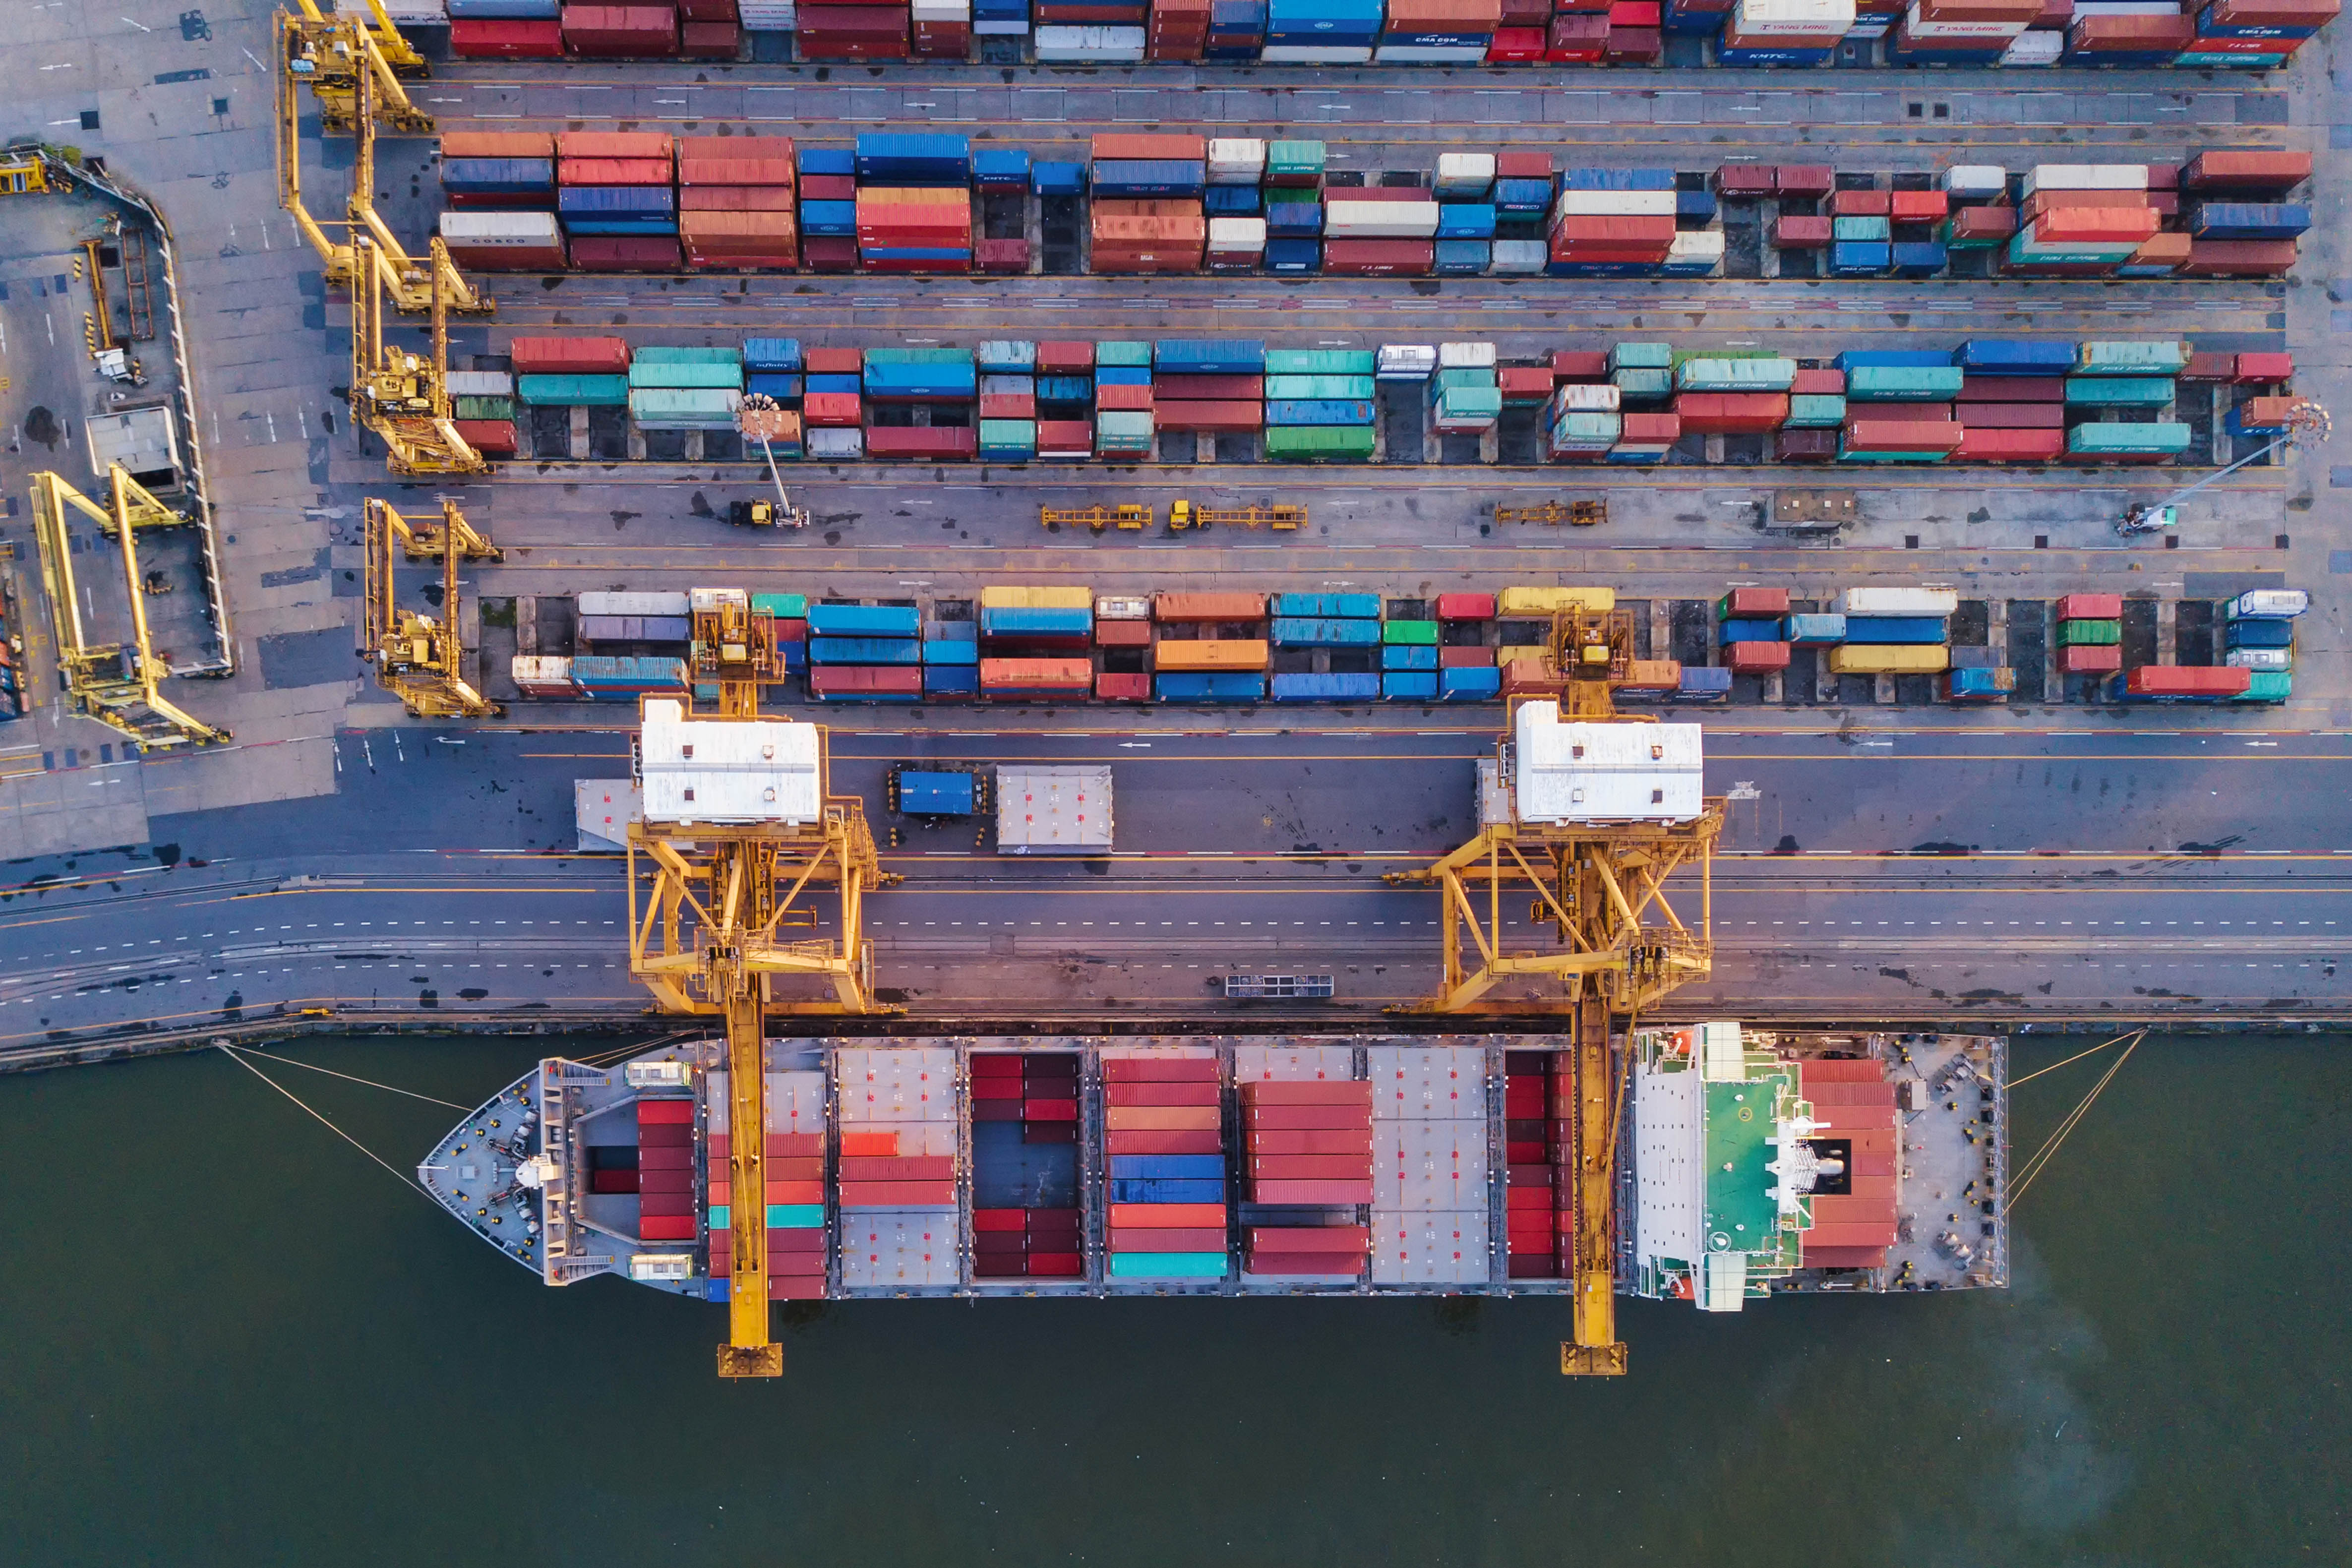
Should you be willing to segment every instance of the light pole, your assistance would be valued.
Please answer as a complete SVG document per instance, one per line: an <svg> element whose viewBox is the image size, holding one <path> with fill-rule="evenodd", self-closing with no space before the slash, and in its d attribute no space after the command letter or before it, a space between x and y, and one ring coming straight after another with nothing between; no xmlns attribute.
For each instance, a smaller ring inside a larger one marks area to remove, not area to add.
<svg viewBox="0 0 2352 1568"><path fill-rule="evenodd" d="M2298 398L2285 414L2284 433L2255 451L2156 501L2134 505L2116 524L2118 532L2126 535L2164 531L2177 523L2177 506L2182 500L2264 457L2309 438L2324 440L2332 429L2332 420L2326 410L2314 399Z"/></svg>

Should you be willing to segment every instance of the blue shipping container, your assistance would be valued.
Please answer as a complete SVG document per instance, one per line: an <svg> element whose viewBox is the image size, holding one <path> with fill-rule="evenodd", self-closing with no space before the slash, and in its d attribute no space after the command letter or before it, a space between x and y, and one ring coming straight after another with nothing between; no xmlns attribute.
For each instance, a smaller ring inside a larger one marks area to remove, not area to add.
<svg viewBox="0 0 2352 1568"><path fill-rule="evenodd" d="M1434 670L1438 668L1439 654L1435 646L1421 645L1383 645L1381 651L1381 665L1384 672Z"/></svg>
<svg viewBox="0 0 2352 1568"><path fill-rule="evenodd" d="M1222 1180L1159 1178L1112 1179L1109 1183L1111 1203L1212 1204L1223 1202L1225 1186Z"/></svg>
<svg viewBox="0 0 2352 1568"><path fill-rule="evenodd" d="M751 372L746 375L745 392L772 397L782 403L799 403L803 396L803 379L801 375L762 372Z"/></svg>
<svg viewBox="0 0 2352 1568"><path fill-rule="evenodd" d="M1286 592L1276 595L1269 612L1273 616L1290 617L1364 618L1377 619L1381 616L1381 601L1377 595L1333 593L1328 594Z"/></svg>
<svg viewBox="0 0 2352 1568"><path fill-rule="evenodd" d="M1883 645L1943 644L1947 639L1947 623L1940 617L1882 616L1847 615L1844 618L1844 640L1847 644Z"/></svg>
<svg viewBox="0 0 2352 1568"><path fill-rule="evenodd" d="M970 139L961 134L929 132L867 132L857 135L855 154L855 175L863 184L903 186L965 185L971 182Z"/></svg>
<svg viewBox="0 0 2352 1568"><path fill-rule="evenodd" d="M1378 647L1381 641L1381 628L1377 621L1336 618L1279 617L1270 620L1270 639L1276 647Z"/></svg>
<svg viewBox="0 0 2352 1568"><path fill-rule="evenodd" d="M953 666L976 666L979 659L979 644L975 641L950 639L926 639L922 645L922 658L925 665Z"/></svg>
<svg viewBox="0 0 2352 1568"><path fill-rule="evenodd" d="M1498 208L1489 204L1440 204L1436 238L1441 239L1491 239L1496 232Z"/></svg>
<svg viewBox="0 0 2352 1568"><path fill-rule="evenodd" d="M1796 647L1817 647L1834 646L1845 639L1845 616L1841 614L1821 613L1796 613L1787 616L1784 623L1786 641Z"/></svg>
<svg viewBox="0 0 2352 1568"><path fill-rule="evenodd" d="M1032 178L1034 187L1040 196L1076 196L1083 192L1085 184L1085 169L1083 164L1057 162L1040 162L1034 165Z"/></svg>
<svg viewBox="0 0 2352 1568"><path fill-rule="evenodd" d="M1680 701L1727 701L1731 689L1732 672L1726 667L1685 666L1675 697Z"/></svg>
<svg viewBox="0 0 2352 1568"><path fill-rule="evenodd" d="M1955 359L1951 351L1847 351L1837 355L1833 364L1839 371L1848 373L1856 368L1897 368L1901 369L1949 368Z"/></svg>
<svg viewBox="0 0 2352 1568"><path fill-rule="evenodd" d="M1160 340L1153 345L1153 369L1163 372L1218 374L1255 374L1264 373L1266 348L1262 341L1229 340Z"/></svg>
<svg viewBox="0 0 2352 1568"><path fill-rule="evenodd" d="M974 780L970 773L903 770L898 774L898 809L905 815L970 816L975 810Z"/></svg>
<svg viewBox="0 0 2352 1568"><path fill-rule="evenodd" d="M1112 1178L1179 1178L1223 1180L1225 1169L1223 1154L1142 1154L1139 1155L1111 1155L1108 1160Z"/></svg>
<svg viewBox="0 0 2352 1568"><path fill-rule="evenodd" d="M540 194L555 189L554 161L548 159L499 158L496 159L446 159L441 167L441 181L445 189L454 192L485 194Z"/></svg>
<svg viewBox="0 0 2352 1568"><path fill-rule="evenodd" d="M2073 372L2078 350L2073 342L2019 340L1979 339L1964 342L1950 361L1965 370L1979 374L2009 376L2030 375L2065 375Z"/></svg>
<svg viewBox="0 0 2352 1568"><path fill-rule="evenodd" d="M1265 676L1255 672L1168 672L1154 676L1155 697L1163 701L1262 701L1265 694Z"/></svg>
<svg viewBox="0 0 2352 1568"><path fill-rule="evenodd" d="M920 635L920 612L915 605L856 605L819 602L808 606L807 620L812 635L915 638Z"/></svg>
<svg viewBox="0 0 2352 1568"><path fill-rule="evenodd" d="M860 395L864 389L863 377L853 374L818 374L805 376L806 392L812 395Z"/></svg>
<svg viewBox="0 0 2352 1568"><path fill-rule="evenodd" d="M981 609L981 626L983 637L1086 637L1091 635L1093 625L1092 611L1086 607L993 606Z"/></svg>
<svg viewBox="0 0 2352 1568"><path fill-rule="evenodd" d="M1317 205L1276 200L1269 203L1266 208L1266 219L1269 237L1310 237L1321 235L1323 215L1321 207Z"/></svg>
<svg viewBox="0 0 2352 1568"><path fill-rule="evenodd" d="M972 154L972 166L975 181L983 189L1027 189L1031 179L1031 155L1026 149L1001 148L983 148ZM976 11L975 19L982 19Z"/></svg>
<svg viewBox="0 0 2352 1568"><path fill-rule="evenodd" d="M1780 619L1735 618L1723 620L1719 625L1718 642L1725 645L1745 642L1777 642L1781 640Z"/></svg>
<svg viewBox="0 0 2352 1568"><path fill-rule="evenodd" d="M803 366L800 344L795 338L748 338L743 344L742 359L746 371L799 372Z"/></svg>
<svg viewBox="0 0 2352 1568"><path fill-rule="evenodd" d="M843 149L823 149L803 146L797 149L798 170L802 175L832 176L853 176L856 174L856 156L854 151Z"/></svg>
<svg viewBox="0 0 2352 1568"><path fill-rule="evenodd" d="M980 690L977 667L940 665L925 667L923 677L924 693L930 695L977 695Z"/></svg>
<svg viewBox="0 0 2352 1568"><path fill-rule="evenodd" d="M1297 701L1366 700L1379 698L1381 677L1375 673L1348 674L1277 673L1272 679L1272 697L1276 702ZM1350 623L1324 623L1328 625L1347 625Z"/></svg>
<svg viewBox="0 0 2352 1568"><path fill-rule="evenodd" d="M1609 192L1671 192L1676 189L1675 171L1669 169L1644 169L1571 168L1560 172L1558 184L1560 191Z"/></svg>
<svg viewBox="0 0 2352 1568"><path fill-rule="evenodd" d="M1444 700L1480 700L1498 696L1501 672L1497 667L1465 667L1440 670L1440 696Z"/></svg>
<svg viewBox="0 0 2352 1568"><path fill-rule="evenodd" d="M1381 695L1386 700L1424 701L1436 700L1439 693L1438 671L1390 671L1381 676Z"/></svg>
<svg viewBox="0 0 2352 1568"><path fill-rule="evenodd" d="M922 643L911 637L902 638L877 637L815 637L808 639L809 659L817 664L864 665L916 665L922 662Z"/></svg>
<svg viewBox="0 0 2352 1568"><path fill-rule="evenodd" d="M1204 162L1177 160L1096 160L1090 167L1089 184L1095 195L1118 198L1186 197L1199 196L1207 180Z"/></svg>
<svg viewBox="0 0 2352 1568"><path fill-rule="evenodd" d="M1261 211L1261 194L1256 186L1212 184L1202 193L1203 213L1204 216L1255 216Z"/></svg>

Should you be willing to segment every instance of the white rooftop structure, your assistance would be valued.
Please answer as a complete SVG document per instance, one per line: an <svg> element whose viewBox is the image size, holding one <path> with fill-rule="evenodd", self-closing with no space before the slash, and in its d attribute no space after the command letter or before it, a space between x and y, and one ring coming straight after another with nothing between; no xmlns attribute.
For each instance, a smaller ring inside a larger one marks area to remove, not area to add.
<svg viewBox="0 0 2352 1568"><path fill-rule="evenodd" d="M1697 818L1703 811L1701 726L1695 724L1561 721L1558 701L1539 700L1523 703L1517 712L1515 786L1518 821L1530 824L1678 822Z"/></svg>
<svg viewBox="0 0 2352 1568"><path fill-rule="evenodd" d="M678 701L663 700L646 703L639 743L643 819L648 822L805 824L818 819L822 807L818 729L812 725L786 721L688 719Z"/></svg>
<svg viewBox="0 0 2352 1568"><path fill-rule="evenodd" d="M1111 850L1113 840L1111 769L1107 765L999 766L996 776L999 852L1016 854L1102 854Z"/></svg>

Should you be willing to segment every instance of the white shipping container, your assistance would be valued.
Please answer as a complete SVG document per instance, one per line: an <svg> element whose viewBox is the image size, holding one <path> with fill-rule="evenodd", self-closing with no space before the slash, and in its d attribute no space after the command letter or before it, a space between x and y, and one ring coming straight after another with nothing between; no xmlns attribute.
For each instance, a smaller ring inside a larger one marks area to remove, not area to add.
<svg viewBox="0 0 2352 1568"><path fill-rule="evenodd" d="M1435 201L1395 202L1373 202L1334 199L1326 204L1324 215L1325 235L1332 238L1430 237L1434 236L1441 214Z"/></svg>
<svg viewBox="0 0 2352 1568"><path fill-rule="evenodd" d="M509 373L473 371L450 371L445 376L446 389L451 396L512 396L513 378Z"/></svg>
<svg viewBox="0 0 2352 1568"><path fill-rule="evenodd" d="M575 597L576 613L582 616L637 616L684 617L689 614L689 597L683 593L643 592L584 592Z"/></svg>
<svg viewBox="0 0 2352 1568"><path fill-rule="evenodd" d="M1979 165L1959 165L1947 170L1942 176L1941 188L1951 195L1968 197L1997 197L2006 190L2007 172L1999 166Z"/></svg>
<svg viewBox="0 0 2352 1568"><path fill-rule="evenodd" d="M1486 58L1487 47L1484 45L1454 46L1381 46L1376 49L1373 58L1376 63L1391 64L1419 64L1482 63Z"/></svg>
<svg viewBox="0 0 2352 1568"><path fill-rule="evenodd" d="M1097 620L1150 620L1151 612L1151 603L1148 598L1133 597L1101 597L1096 601L1095 616Z"/></svg>
<svg viewBox="0 0 2352 1568"><path fill-rule="evenodd" d="M1554 394L1554 408L1561 412L1618 413L1622 406L1622 391L1615 384L1571 383L1559 387Z"/></svg>
<svg viewBox="0 0 2352 1568"><path fill-rule="evenodd" d="M1253 184L1257 183L1266 164L1266 143L1263 139L1244 138L1215 138L1209 142L1207 151L1207 180L1211 184Z"/></svg>
<svg viewBox="0 0 2352 1568"><path fill-rule="evenodd" d="M2012 41L2003 54L2001 62L2004 66L2021 67L2054 66L2063 58L2065 43L2064 33L2057 30L2030 29Z"/></svg>
<svg viewBox="0 0 2352 1568"><path fill-rule="evenodd" d="M805 455L812 459L857 458L863 456L862 429L828 428L805 429L803 441Z"/></svg>
<svg viewBox="0 0 2352 1568"><path fill-rule="evenodd" d="M545 212L454 211L442 214L438 226L445 242L453 247L488 248L540 248L563 243L555 214Z"/></svg>
<svg viewBox="0 0 2352 1568"><path fill-rule="evenodd" d="M2146 164L2037 165L2028 171L2023 190L2029 195L2040 191L2146 191L2148 183Z"/></svg>
<svg viewBox="0 0 2352 1568"><path fill-rule="evenodd" d="M1146 42L1145 29L1139 27L1055 25L1037 27L1034 33L1034 49L1038 61L1058 63L1089 61L1136 63L1142 61Z"/></svg>
<svg viewBox="0 0 2352 1568"><path fill-rule="evenodd" d="M1437 353L1437 366L1441 369L1494 369L1497 363L1496 345L1488 342L1455 342L1440 343Z"/></svg>
<svg viewBox="0 0 2352 1568"><path fill-rule="evenodd" d="M2237 618L2292 618L2303 615L2309 607L2309 594L2303 590L2249 590L2230 602L2228 613Z"/></svg>
<svg viewBox="0 0 2352 1568"><path fill-rule="evenodd" d="M2263 671L2289 671L2292 668L2292 650L2284 648L2241 648L2229 651L2225 657L2225 666ZM522 683L518 676L518 686Z"/></svg>
<svg viewBox="0 0 2352 1568"><path fill-rule="evenodd" d="M1437 367L1437 351L1430 345L1381 345L1376 353L1376 374L1379 378L1393 380L1426 380Z"/></svg>
<svg viewBox="0 0 2352 1568"><path fill-rule="evenodd" d="M1957 593L1951 590L1893 587L1845 589L1841 608L1845 615L1916 617L1948 617L1956 613L1958 601Z"/></svg>
<svg viewBox="0 0 2352 1568"><path fill-rule="evenodd" d="M1814 35L1846 32L1854 26L1858 11L1853 0L1741 0L1733 12L1733 26L1743 38Z"/></svg>
<svg viewBox="0 0 2352 1568"><path fill-rule="evenodd" d="M1496 159L1492 153L1443 153L1439 158L1434 189L1444 193L1467 195L1486 191L1496 178Z"/></svg>
<svg viewBox="0 0 2352 1568"><path fill-rule="evenodd" d="M1371 62L1372 47L1332 47L1275 45L1262 49L1259 58L1265 63L1285 63L1327 65L1359 65Z"/></svg>
<svg viewBox="0 0 2352 1568"><path fill-rule="evenodd" d="M1256 253L1265 250L1266 240L1266 224L1264 218L1222 216L1209 219L1207 226L1207 246L1210 250Z"/></svg>
<svg viewBox="0 0 2352 1568"><path fill-rule="evenodd" d="M1667 262L1693 264L1704 261L1720 262L1725 255L1725 234L1719 229L1677 231L1669 247Z"/></svg>
<svg viewBox="0 0 2352 1568"><path fill-rule="evenodd" d="M2072 10L2075 18L2118 17L2171 17L2181 14L2182 6L2170 0L2078 0Z"/></svg>
<svg viewBox="0 0 2352 1568"><path fill-rule="evenodd" d="M1493 242L1491 269L1497 274L1531 275L1543 273L1549 260L1549 248L1542 240L1506 240L1498 239Z"/></svg>
<svg viewBox="0 0 2352 1568"><path fill-rule="evenodd" d="M909 0L910 20L950 23L969 22L971 16L971 0Z"/></svg>
<svg viewBox="0 0 2352 1568"><path fill-rule="evenodd" d="M1923 43L1945 42L1986 43L1996 41L2006 42L2026 30L2032 21L1982 20L1928 21L1921 19L1916 0L1906 13L1905 23L1910 37Z"/></svg>
<svg viewBox="0 0 2352 1568"><path fill-rule="evenodd" d="M1676 194L1672 191L1562 191L1554 205L1553 216L1674 216L1676 211Z"/></svg>
<svg viewBox="0 0 2352 1568"><path fill-rule="evenodd" d="M1030 23L1024 19L1013 20L982 20L974 22L972 28L973 36L1026 36L1030 30Z"/></svg>

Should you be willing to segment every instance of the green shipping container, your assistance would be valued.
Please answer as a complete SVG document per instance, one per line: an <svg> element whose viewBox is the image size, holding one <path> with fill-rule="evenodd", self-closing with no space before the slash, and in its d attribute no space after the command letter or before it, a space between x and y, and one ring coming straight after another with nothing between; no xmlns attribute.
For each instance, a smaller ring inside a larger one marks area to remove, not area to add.
<svg viewBox="0 0 2352 1568"><path fill-rule="evenodd" d="M2291 698L2293 675L2288 671L2251 671L2249 687L2245 691L2235 696L2231 700L2248 702L2284 702Z"/></svg>
<svg viewBox="0 0 2352 1568"><path fill-rule="evenodd" d="M1847 400L1841 395L1794 395L1790 399L1790 412L1783 426L1792 428L1828 428L1843 426L1847 413Z"/></svg>
<svg viewBox="0 0 2352 1568"><path fill-rule="evenodd" d="M1269 377L1292 376L1373 376L1377 367L1377 356L1373 351L1267 349L1265 353L1264 374Z"/></svg>
<svg viewBox="0 0 2352 1568"><path fill-rule="evenodd" d="M2177 375L2187 367L2190 348L2185 342L2088 341L2079 344L2075 374L2085 375Z"/></svg>
<svg viewBox="0 0 2352 1568"><path fill-rule="evenodd" d="M1153 416L1148 411L1103 411L1097 412L1097 445L1098 453L1131 454L1149 452L1154 433Z"/></svg>
<svg viewBox="0 0 2352 1568"><path fill-rule="evenodd" d="M740 391L742 384L742 374L740 363L722 363L648 362L641 356L633 361L627 381L632 389L656 388L679 390L723 389Z"/></svg>
<svg viewBox="0 0 2352 1568"><path fill-rule="evenodd" d="M1957 398L1961 389L1963 371L1952 366L1924 367L1857 365L1848 371L1846 396L1850 402L1887 401L1937 402Z"/></svg>
<svg viewBox="0 0 2352 1568"><path fill-rule="evenodd" d="M1927 463L1936 464L1948 462L1950 453L1940 451L1885 452L1858 452L1841 448L1839 462L1864 464Z"/></svg>
<svg viewBox="0 0 2352 1568"><path fill-rule="evenodd" d="M1374 430L1369 426L1269 426L1265 433L1266 458L1271 461L1362 460L1372 457Z"/></svg>
<svg viewBox="0 0 2352 1568"><path fill-rule="evenodd" d="M804 620L807 613L807 597L799 594L755 594L751 596L753 612L764 611L778 620Z"/></svg>
<svg viewBox="0 0 2352 1568"><path fill-rule="evenodd" d="M1439 422L1477 420L1491 422L1499 417L1502 410L1501 395L1498 390L1492 388L1467 387L1449 390L1441 395L1436 402L1435 417Z"/></svg>
<svg viewBox="0 0 2352 1568"><path fill-rule="evenodd" d="M1669 343L1622 342L1612 347L1606 362L1607 368L1613 373L1622 369L1637 369L1671 370L1674 363L1674 350Z"/></svg>
<svg viewBox="0 0 2352 1568"><path fill-rule="evenodd" d="M511 398L496 396L460 396L454 399L454 416L461 420L511 420L514 416L515 401Z"/></svg>
<svg viewBox="0 0 2352 1568"><path fill-rule="evenodd" d="M1498 388L1497 372L1491 368L1459 367L1438 371L1433 379L1434 387L1440 393L1456 390L1482 390Z"/></svg>
<svg viewBox="0 0 2352 1568"><path fill-rule="evenodd" d="M1435 646L1438 641L1439 626L1437 622L1427 620L1390 620L1383 624L1382 639L1385 644L1413 646Z"/></svg>
<svg viewBox="0 0 2352 1568"><path fill-rule="evenodd" d="M1705 393L1786 392L1791 385L1798 367L1793 360L1776 356L1723 357L1687 358L1676 366L1675 384L1678 390Z"/></svg>
<svg viewBox="0 0 2352 1568"><path fill-rule="evenodd" d="M631 420L642 427L681 428L733 428L740 394L728 390L644 388L630 391L628 402Z"/></svg>
<svg viewBox="0 0 2352 1568"><path fill-rule="evenodd" d="M1370 401L1375 397L1375 377L1366 374L1268 375L1265 383L1265 397L1269 400L1332 400Z"/></svg>
<svg viewBox="0 0 2352 1568"><path fill-rule="evenodd" d="M2178 454L2188 449L2191 432L2186 425L2158 422L2142 423L2087 424L2075 426L2068 432L2067 452L2085 456L2158 454Z"/></svg>
<svg viewBox="0 0 2352 1568"><path fill-rule="evenodd" d="M1036 428L1034 421L982 419L978 425L978 449L983 455L1033 455L1036 445Z"/></svg>
<svg viewBox="0 0 2352 1568"><path fill-rule="evenodd" d="M1099 366L1150 368L1152 362L1151 345L1148 342L1114 341L1097 342L1096 346L1096 365Z"/></svg>
<svg viewBox="0 0 2352 1568"><path fill-rule="evenodd" d="M551 406L623 406L628 403L629 386L626 375L565 374L526 374L517 377L517 399L524 405Z"/></svg>
<svg viewBox="0 0 2352 1568"><path fill-rule="evenodd" d="M1834 217L1832 221L1832 242L1885 243L1891 240L1891 219L1883 216L1848 216Z"/></svg>
<svg viewBox="0 0 2352 1568"><path fill-rule="evenodd" d="M1588 411L1572 411L1554 422L1550 429L1556 440L1565 446L1601 447L1614 446L1622 437L1622 420L1620 415Z"/></svg>
<svg viewBox="0 0 2352 1568"><path fill-rule="evenodd" d="M741 368L741 353L739 347L669 347L657 346L635 349L630 359L633 365L647 363L688 364L723 364Z"/></svg>
<svg viewBox="0 0 2352 1568"><path fill-rule="evenodd" d="M1327 145L1319 141L1274 141L1267 147L1266 175L1269 181L1278 183L1286 179L1294 181L1309 176L1320 176L1327 164Z"/></svg>
<svg viewBox="0 0 2352 1568"><path fill-rule="evenodd" d="M2095 406L2163 406L2174 402L2175 384L2170 378L2148 376L2069 376L2064 383L2064 398L2068 405Z"/></svg>
<svg viewBox="0 0 2352 1568"><path fill-rule="evenodd" d="M2070 620L2057 623L2057 642L2059 647L2091 646L2118 646L2121 640L2121 624L2119 620Z"/></svg>
<svg viewBox="0 0 2352 1568"><path fill-rule="evenodd" d="M1625 398L1661 399L1672 395L1672 372L1664 368L1630 367L1612 371L1610 379Z"/></svg>

